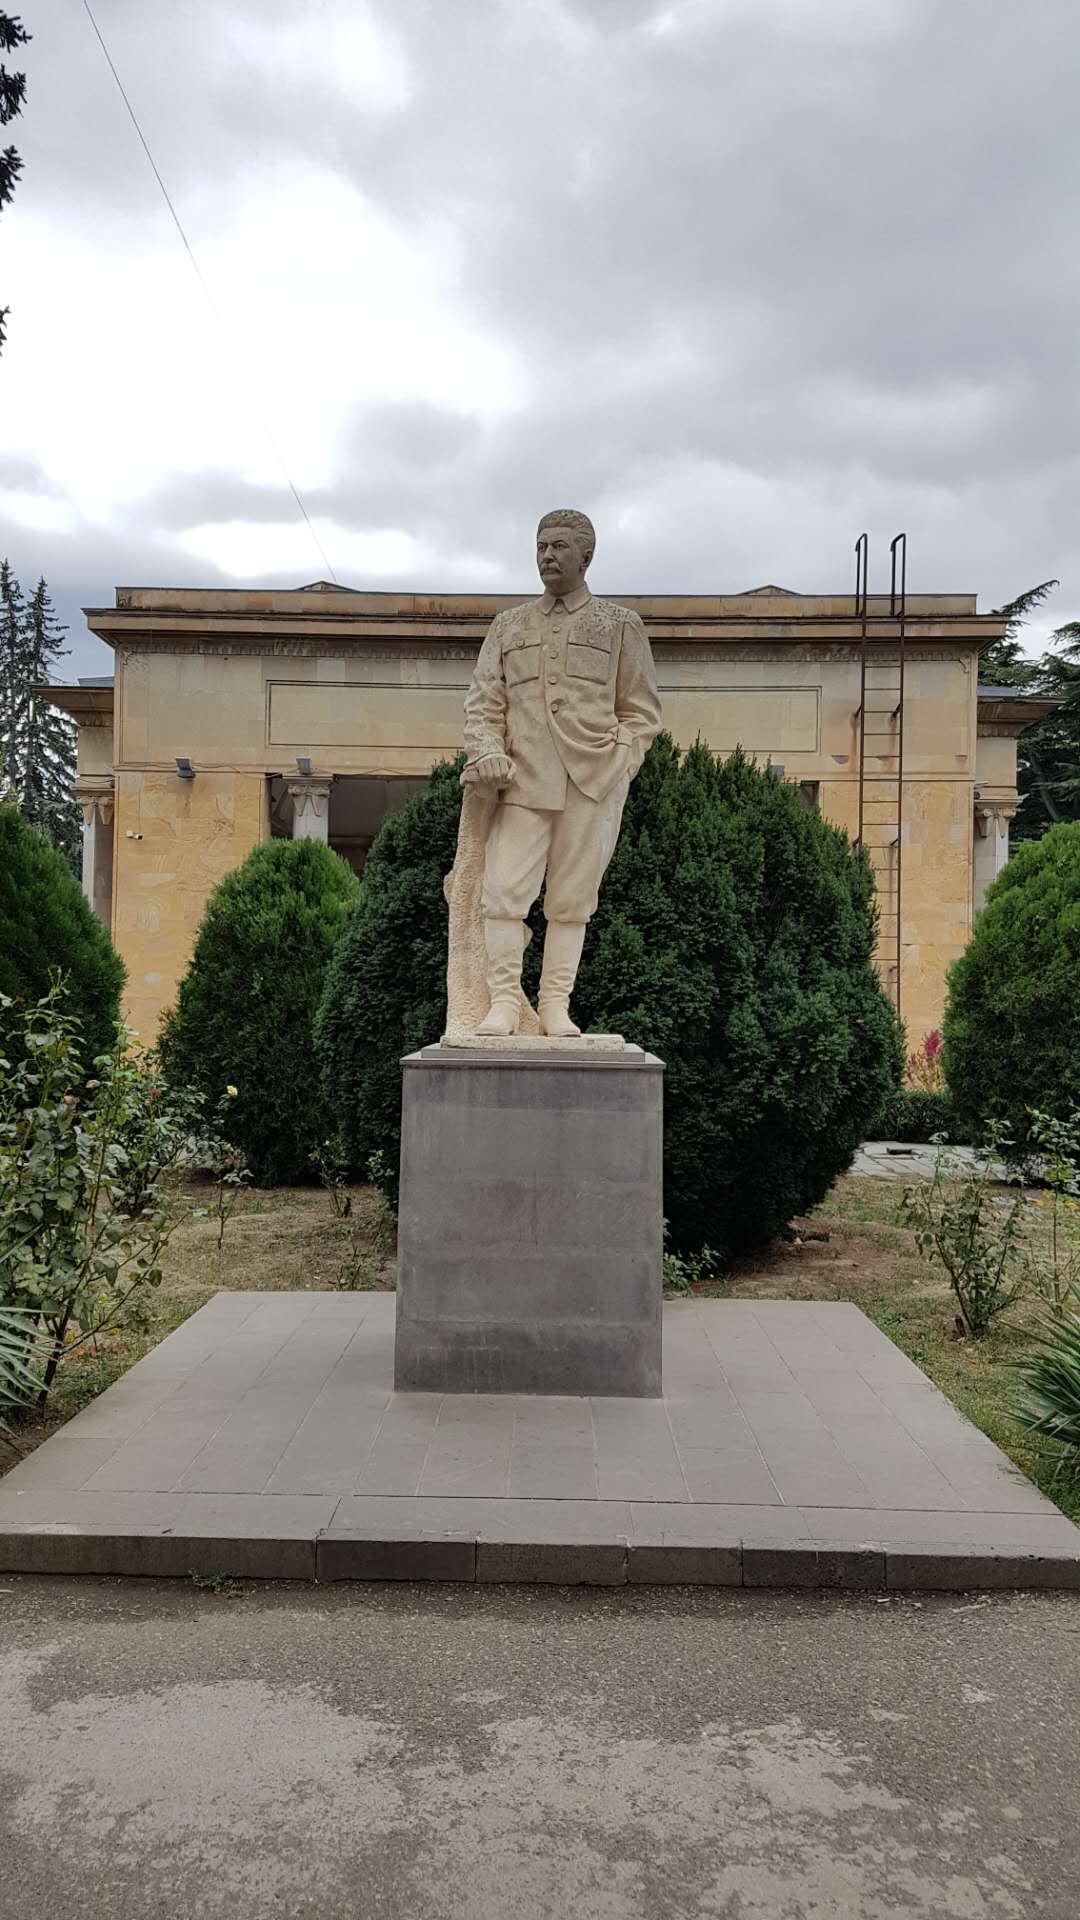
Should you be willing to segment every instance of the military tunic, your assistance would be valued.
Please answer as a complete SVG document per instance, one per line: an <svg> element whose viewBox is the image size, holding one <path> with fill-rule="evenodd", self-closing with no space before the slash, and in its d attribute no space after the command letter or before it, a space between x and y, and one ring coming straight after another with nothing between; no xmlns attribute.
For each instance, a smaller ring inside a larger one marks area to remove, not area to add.
<svg viewBox="0 0 1080 1920"><path fill-rule="evenodd" d="M623 607L595 598L583 587L563 601L549 595L497 615L483 644L465 702L465 745L470 762L491 754L507 754L515 761L515 779L502 795L502 804L559 812L566 804L568 780L587 798L600 802L627 773L632 778L660 727L661 712L650 648L640 617Z"/></svg>
<svg viewBox="0 0 1080 1920"><path fill-rule="evenodd" d="M472 763L488 755L508 755L515 765L514 779L501 793L487 844L482 906L486 918L523 919L546 879L545 907L548 919L584 923L596 909L599 885L615 847L628 785L661 725L661 711L650 648L640 617L616 604L596 599L583 587L563 600L550 595L497 615L484 642L465 703L467 754Z"/></svg>

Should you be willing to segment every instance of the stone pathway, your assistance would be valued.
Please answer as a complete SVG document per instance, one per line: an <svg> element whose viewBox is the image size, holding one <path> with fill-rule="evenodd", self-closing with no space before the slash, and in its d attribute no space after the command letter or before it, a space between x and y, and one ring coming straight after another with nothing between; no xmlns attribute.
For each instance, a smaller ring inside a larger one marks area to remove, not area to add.
<svg viewBox="0 0 1080 1920"><path fill-rule="evenodd" d="M1080 1586L1080 1534L853 1304L690 1300L666 1305L663 1401L392 1393L393 1295L222 1292L0 1483L0 1571L183 1574L194 1572L312 1579L407 1578L899 1587Z"/></svg>
<svg viewBox="0 0 1080 1920"><path fill-rule="evenodd" d="M850 1172L855 1175L881 1177L901 1181L933 1177L937 1149L931 1145L882 1141L865 1143L858 1151ZM970 1147L955 1146L948 1149L955 1165L965 1167L978 1165L981 1157ZM997 1177L1007 1179L1007 1170L1002 1166L997 1169Z"/></svg>

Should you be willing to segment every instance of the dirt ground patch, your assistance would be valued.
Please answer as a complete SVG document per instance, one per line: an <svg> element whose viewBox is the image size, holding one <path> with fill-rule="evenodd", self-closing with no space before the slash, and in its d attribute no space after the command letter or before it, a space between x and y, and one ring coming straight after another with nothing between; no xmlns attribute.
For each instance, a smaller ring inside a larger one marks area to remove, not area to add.
<svg viewBox="0 0 1080 1920"><path fill-rule="evenodd" d="M340 1287L393 1286L393 1233L375 1188L352 1188L346 1196L350 1212L343 1218L335 1214L329 1195L321 1189L295 1188L244 1191L226 1227L223 1246L218 1245L219 1223L212 1214L205 1218L193 1217L192 1208L213 1205L212 1188L186 1187L186 1216L174 1234L167 1253L163 1293L180 1299L193 1292L207 1296L215 1290L324 1290Z"/></svg>

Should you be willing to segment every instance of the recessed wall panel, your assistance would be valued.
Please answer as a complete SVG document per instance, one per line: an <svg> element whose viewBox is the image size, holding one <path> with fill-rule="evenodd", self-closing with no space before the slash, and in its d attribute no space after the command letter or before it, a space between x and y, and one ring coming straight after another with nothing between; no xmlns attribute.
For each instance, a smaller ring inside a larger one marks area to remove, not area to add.
<svg viewBox="0 0 1080 1920"><path fill-rule="evenodd" d="M435 683L298 683L271 682L268 687L268 744L273 747L303 749L381 749L434 748L452 755L460 749L463 724L463 703L468 681L463 677L459 684Z"/></svg>
<svg viewBox="0 0 1080 1920"><path fill-rule="evenodd" d="M685 747L700 735L716 753L730 753L739 745L747 752L780 760L785 753L816 753L820 743L820 691L816 688L723 686L717 685L682 686L659 680L665 727Z"/></svg>

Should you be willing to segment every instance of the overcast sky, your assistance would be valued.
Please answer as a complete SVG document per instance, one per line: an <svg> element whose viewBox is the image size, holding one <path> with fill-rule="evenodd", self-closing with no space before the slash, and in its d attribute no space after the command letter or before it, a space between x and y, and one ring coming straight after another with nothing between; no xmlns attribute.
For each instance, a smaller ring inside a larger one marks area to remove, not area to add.
<svg viewBox="0 0 1080 1920"><path fill-rule="evenodd" d="M71 627L70 674L110 671L112 657L83 632L78 605L111 603L116 584L303 584L328 572L281 475L287 465L344 585L530 591L535 518L556 503L585 507L598 527L595 591L850 590L853 540L865 525L873 538L871 586L886 585L888 537L907 529L913 590L977 590L984 609L1053 574L1063 582L1033 640L1080 612L1080 248L1078 244L1080 8L1075 0L91 0L214 301L207 305L79 0L23 0L29 97L15 132L26 172L0 223L0 300L13 308L0 371L0 545L27 586L43 571Z"/></svg>

